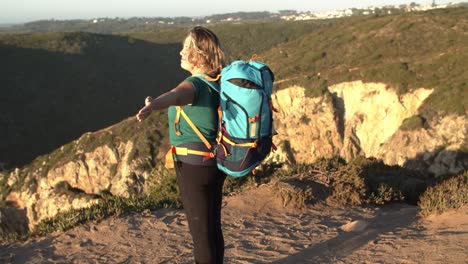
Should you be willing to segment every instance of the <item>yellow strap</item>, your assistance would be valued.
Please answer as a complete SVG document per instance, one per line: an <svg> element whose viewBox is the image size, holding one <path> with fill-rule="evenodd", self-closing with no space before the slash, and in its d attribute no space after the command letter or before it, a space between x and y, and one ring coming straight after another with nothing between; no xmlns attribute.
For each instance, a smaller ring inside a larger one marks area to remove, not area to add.
<svg viewBox="0 0 468 264"><path fill-rule="evenodd" d="M218 111L218 123L219 125L222 124L222 110L221 106L218 106L217 113Z"/></svg>
<svg viewBox="0 0 468 264"><path fill-rule="evenodd" d="M176 135L180 136L181 134L181 133L177 128L177 126L180 120L180 114L182 110L183 109L179 106L176 106L176 115L175 117L173 127L174 125L174 130L176 134Z"/></svg>
<svg viewBox="0 0 468 264"><path fill-rule="evenodd" d="M211 151L211 145L208 141L198 129L186 114L180 106L180 112L184 118L193 130L202 141L209 151L210 149Z"/></svg>
<svg viewBox="0 0 468 264"><path fill-rule="evenodd" d="M212 78L209 76L208 75L204 76L204 79L208 81L214 82L219 80L221 76L219 73L216 77L217 78Z"/></svg>
<svg viewBox="0 0 468 264"><path fill-rule="evenodd" d="M258 123L253 123L251 127L251 135L249 136L254 137L256 134L256 124Z"/></svg>
<svg viewBox="0 0 468 264"><path fill-rule="evenodd" d="M224 156L230 156L231 155L228 151L224 144L221 143L217 145L220 146L221 146L224 152ZM218 151L219 153L219 148Z"/></svg>
<svg viewBox="0 0 468 264"><path fill-rule="evenodd" d="M197 155L202 156L214 158L214 154L210 152L206 152L193 150L187 148L179 147L174 147L175 151L176 152L172 151L177 155L181 155L184 156L192 154L193 155Z"/></svg>
<svg viewBox="0 0 468 264"><path fill-rule="evenodd" d="M226 137L223 137L223 140L233 146L250 147L254 147L256 146L256 142L250 143L239 143L239 144L234 142L230 140Z"/></svg>
<svg viewBox="0 0 468 264"><path fill-rule="evenodd" d="M197 76L201 77L206 80L212 82L218 81L220 79L221 75L219 74L214 78L213 78L206 74L202 73L196 73L194 74L193 75L193 76Z"/></svg>
<svg viewBox="0 0 468 264"><path fill-rule="evenodd" d="M221 143L223 138L222 129L219 129L217 138L216 139L216 140L218 144Z"/></svg>
<svg viewBox="0 0 468 264"><path fill-rule="evenodd" d="M173 169L174 167L174 161L173 156L172 149L168 149L170 150L166 153L165 158L165 168L169 169Z"/></svg>

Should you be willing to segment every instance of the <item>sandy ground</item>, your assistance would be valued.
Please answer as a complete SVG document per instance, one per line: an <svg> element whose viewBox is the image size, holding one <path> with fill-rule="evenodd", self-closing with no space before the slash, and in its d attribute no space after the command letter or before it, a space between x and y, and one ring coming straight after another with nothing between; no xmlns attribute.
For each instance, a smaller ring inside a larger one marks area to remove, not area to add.
<svg viewBox="0 0 468 264"><path fill-rule="evenodd" d="M378 208L374 207L336 208L323 205L311 205L301 210L283 206L281 200L273 195L268 184L235 196L225 198L223 213L223 225L226 244L225 263L468 263L468 206L442 215L421 219L417 217L418 207L402 204L394 204ZM133 215L109 218L97 223L91 223L77 227L64 233L56 233L24 242L0 246L0 263L192 263L192 243L188 232L187 221L182 211L164 209L155 211L148 215Z"/></svg>

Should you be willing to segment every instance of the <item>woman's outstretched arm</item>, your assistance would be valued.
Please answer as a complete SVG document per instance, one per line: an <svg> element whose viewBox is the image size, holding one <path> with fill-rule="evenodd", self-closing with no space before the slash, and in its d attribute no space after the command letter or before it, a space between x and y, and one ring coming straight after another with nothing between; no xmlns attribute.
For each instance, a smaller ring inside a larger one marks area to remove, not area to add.
<svg viewBox="0 0 468 264"><path fill-rule="evenodd" d="M187 82L182 82L175 88L170 91L165 93L154 99L148 98L145 101L145 106L140 110L136 116L137 120L141 122L142 121L147 118L152 111L157 110L165 109L173 105L185 105L189 104L193 102L194 95L194 91L191 83Z"/></svg>

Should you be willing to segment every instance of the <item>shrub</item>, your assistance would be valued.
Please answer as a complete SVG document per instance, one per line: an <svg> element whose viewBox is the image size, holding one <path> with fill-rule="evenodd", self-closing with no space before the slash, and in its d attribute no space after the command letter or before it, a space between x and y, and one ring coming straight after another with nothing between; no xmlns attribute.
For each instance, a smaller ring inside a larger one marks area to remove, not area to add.
<svg viewBox="0 0 468 264"><path fill-rule="evenodd" d="M298 164L286 171L278 171L271 178L279 179L281 183L276 185L276 189L281 191L280 195L285 203L292 201L300 207L304 204L312 202L325 201L331 205L343 206L349 205L375 204L380 205L397 201L405 201L411 203L416 203L420 195L426 188L428 180L421 175L398 166L390 166L386 165L380 160L369 158L359 157L347 163L340 157L325 159L321 159L312 164ZM288 183L291 187L285 187Z"/></svg>
<svg viewBox="0 0 468 264"><path fill-rule="evenodd" d="M410 131L419 129L425 127L426 121L424 118L418 115L417 115L406 118L405 121L404 119L400 127L401 130L406 131Z"/></svg>
<svg viewBox="0 0 468 264"><path fill-rule="evenodd" d="M179 198L179 191L177 183L175 174L173 170L164 173L160 178L158 178L157 182L152 184L152 186L149 191L149 197L154 200L159 201L161 206L165 208L174 207L172 208L177 208L181 206L181 202Z"/></svg>
<svg viewBox="0 0 468 264"><path fill-rule="evenodd" d="M131 212L142 212L148 209L153 210L161 207L164 202L153 199L150 197L132 197L127 199L120 197L106 195L98 204L95 204L87 208L73 209L63 213L58 214L52 218L45 219L40 222L31 233L32 236L43 235L56 231L66 231L80 224L83 224L90 221L99 221L107 217L114 215L119 215Z"/></svg>
<svg viewBox="0 0 468 264"><path fill-rule="evenodd" d="M277 181L273 188L275 195L279 196L282 200L283 206L291 205L297 208L302 208L309 202L314 198L314 192L312 186L312 182L302 179L292 178Z"/></svg>
<svg viewBox="0 0 468 264"><path fill-rule="evenodd" d="M421 216L427 216L433 214L439 214L448 210L459 208L468 203L468 171L465 171L463 174L443 180L433 186L428 188L422 195L418 204L421 210L420 213Z"/></svg>

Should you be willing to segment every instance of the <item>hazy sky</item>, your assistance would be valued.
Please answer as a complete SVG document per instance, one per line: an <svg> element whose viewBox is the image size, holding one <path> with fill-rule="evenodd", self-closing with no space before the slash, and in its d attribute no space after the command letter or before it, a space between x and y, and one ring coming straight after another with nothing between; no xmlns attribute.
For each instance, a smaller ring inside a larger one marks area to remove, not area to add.
<svg viewBox="0 0 468 264"><path fill-rule="evenodd" d="M378 6L387 5L416 3L424 5L432 3L432 0L426 1L410 0L406 1L400 0L357 0L331 0L323 1L301 0L222 0L215 1L211 0L92 0L0 0L0 23L18 23L44 19L85 19L101 17L108 17L112 18L119 17L125 18L132 17L158 17L187 16L191 17L242 11L264 11L277 12L278 10L291 9L299 11L323 11L356 7ZM452 2L464 2L462 1L436 1L437 5Z"/></svg>

